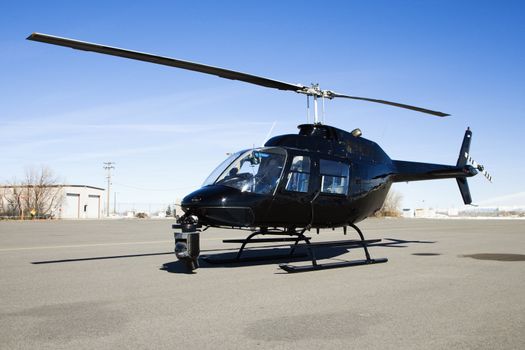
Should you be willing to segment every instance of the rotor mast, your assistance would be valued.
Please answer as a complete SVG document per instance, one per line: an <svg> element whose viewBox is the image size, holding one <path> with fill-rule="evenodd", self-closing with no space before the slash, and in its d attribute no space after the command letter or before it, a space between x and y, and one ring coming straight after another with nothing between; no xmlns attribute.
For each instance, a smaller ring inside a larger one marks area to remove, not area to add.
<svg viewBox="0 0 525 350"><path fill-rule="evenodd" d="M314 120L314 124L322 124L322 123L319 117L318 106L318 99L320 96L323 100L323 107L324 105L324 98L327 97L331 99L330 94L329 96L329 91L326 90L324 91L320 89L319 84L312 83L309 88L305 87L300 90L295 91L301 93L307 95L307 118L309 122L309 97L312 96L313 98ZM323 109L323 121L324 119L324 107Z"/></svg>
<svg viewBox="0 0 525 350"><path fill-rule="evenodd" d="M318 114L318 110L317 95L314 95L314 124L318 124L319 122Z"/></svg>

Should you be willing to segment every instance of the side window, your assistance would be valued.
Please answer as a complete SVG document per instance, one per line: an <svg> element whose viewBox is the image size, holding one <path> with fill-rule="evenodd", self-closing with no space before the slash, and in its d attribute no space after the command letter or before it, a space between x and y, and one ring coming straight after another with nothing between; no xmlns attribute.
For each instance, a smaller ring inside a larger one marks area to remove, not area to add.
<svg viewBox="0 0 525 350"><path fill-rule="evenodd" d="M310 175L310 157L304 156L295 156L292 161L292 163L288 177L286 188L287 191L303 192L304 193L308 192L309 183Z"/></svg>
<svg viewBox="0 0 525 350"><path fill-rule="evenodd" d="M346 195L348 191L349 175L349 165L347 164L334 161L320 159L321 190L323 193L342 194Z"/></svg>

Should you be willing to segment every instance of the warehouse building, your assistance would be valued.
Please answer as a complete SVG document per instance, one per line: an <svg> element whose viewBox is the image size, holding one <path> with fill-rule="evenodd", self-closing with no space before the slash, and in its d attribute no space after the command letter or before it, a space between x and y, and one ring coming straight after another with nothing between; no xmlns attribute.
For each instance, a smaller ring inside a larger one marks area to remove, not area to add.
<svg viewBox="0 0 525 350"><path fill-rule="evenodd" d="M96 187L83 185L67 185L62 187L63 195L62 205L59 207L58 218L65 219L100 219L103 215L103 199L104 189Z"/></svg>
<svg viewBox="0 0 525 350"><path fill-rule="evenodd" d="M20 185L15 186L9 185L0 186L0 216L11 217L30 217L36 214L36 218L73 219L99 219L103 217L104 189L92 186L84 185L55 185L45 186L45 189L40 189L40 198L45 198L44 202L41 200L38 205L35 205L34 195L36 186ZM38 209L33 208L37 206Z"/></svg>

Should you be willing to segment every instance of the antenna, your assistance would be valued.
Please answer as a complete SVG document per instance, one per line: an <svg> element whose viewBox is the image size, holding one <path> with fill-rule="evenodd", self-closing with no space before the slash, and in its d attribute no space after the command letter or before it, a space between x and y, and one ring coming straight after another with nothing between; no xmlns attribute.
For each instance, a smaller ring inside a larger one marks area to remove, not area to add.
<svg viewBox="0 0 525 350"><path fill-rule="evenodd" d="M326 122L325 121L325 98L323 94L322 99L322 123Z"/></svg>
<svg viewBox="0 0 525 350"><path fill-rule="evenodd" d="M274 121L270 129L262 143L262 146L264 146L264 145L270 138L274 128L275 128L277 122L275 121Z"/></svg>
<svg viewBox="0 0 525 350"><path fill-rule="evenodd" d="M115 162L103 162L104 166L103 167L107 172L106 179L107 177L107 204L106 208L107 208L106 216L109 217L110 207L110 195L111 175L111 170L116 168L114 166Z"/></svg>

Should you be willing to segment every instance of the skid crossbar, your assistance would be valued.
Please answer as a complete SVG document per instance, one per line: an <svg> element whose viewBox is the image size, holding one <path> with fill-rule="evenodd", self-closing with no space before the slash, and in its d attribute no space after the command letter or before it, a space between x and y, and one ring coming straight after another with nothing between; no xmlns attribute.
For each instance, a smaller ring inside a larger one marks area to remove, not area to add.
<svg viewBox="0 0 525 350"><path fill-rule="evenodd" d="M230 263L236 263L246 261L255 261L272 260L304 256L304 254L300 254L294 255L295 247L302 241L309 245L311 237L304 236L304 229L299 232L294 231L288 232L256 231L251 234L245 239L229 239L223 240L223 243L241 243L241 247L237 253L235 258L227 259L222 259L210 257L203 257L206 261L213 264ZM260 256L249 258L241 258L247 244L250 243L269 243L272 242L295 242L291 247L290 252L284 255L278 255ZM258 235L288 236L286 237L262 238L253 238Z"/></svg>

